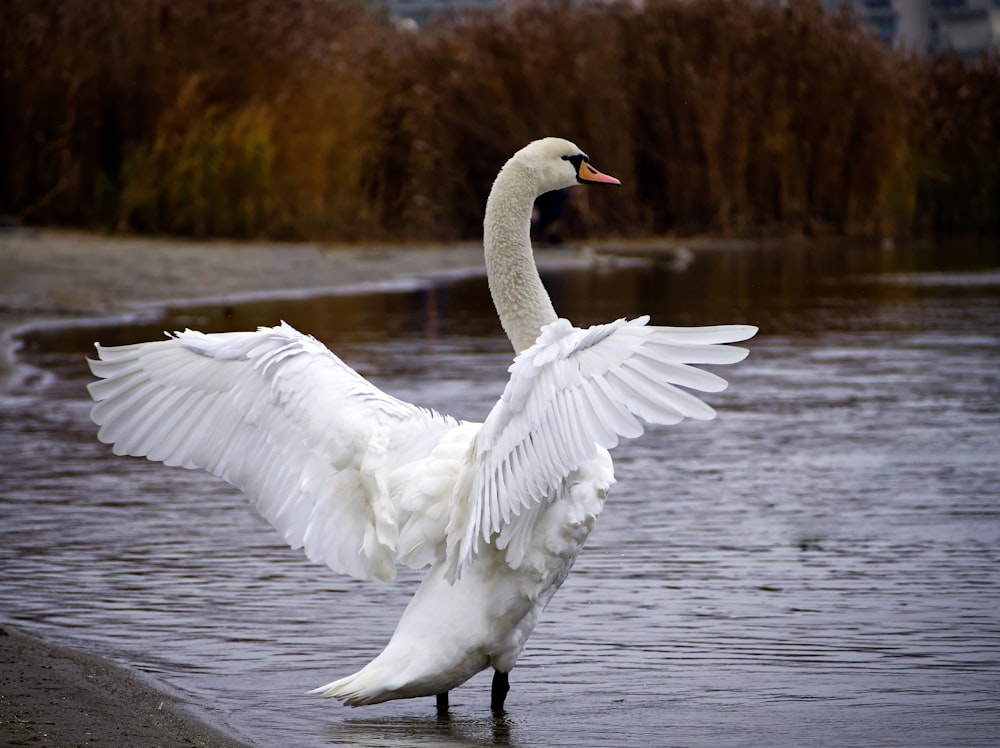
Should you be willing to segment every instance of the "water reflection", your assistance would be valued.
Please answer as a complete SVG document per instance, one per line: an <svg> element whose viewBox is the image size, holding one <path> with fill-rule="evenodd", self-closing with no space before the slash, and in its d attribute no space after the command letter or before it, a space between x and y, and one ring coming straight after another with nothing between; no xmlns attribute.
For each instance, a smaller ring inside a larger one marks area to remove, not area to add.
<svg viewBox="0 0 1000 748"><path fill-rule="evenodd" d="M572 575L549 607L512 677L508 719L496 723L488 714L488 673L453 693L450 718L438 721L432 700L392 703L354 712L301 694L365 664L384 645L420 576L407 572L393 585L364 584L333 575L284 547L240 495L206 475L111 456L87 418L82 357L96 337L109 344L157 338L165 328L246 329L283 319L318 337L385 389L402 398L468 418L483 418L503 387L510 356L481 279L443 282L405 293L175 309L149 324L41 331L26 340L28 362L55 376L34 378L0 401L0 615L40 632L136 664L262 745L399 745L762 744L995 745L1000 739L1000 583L995 572L1000 561L1000 261L995 247L836 248L803 245L700 253L683 270L649 263L600 264L546 276L559 310L581 324L649 312L658 323L754 322L762 327L749 360L726 373L735 386L711 399L721 412L718 421L655 429L615 453L619 483Z"/></svg>
<svg viewBox="0 0 1000 748"><path fill-rule="evenodd" d="M516 723L509 715L491 715L456 718L449 714L430 717L406 717L398 719L372 718L349 718L332 725L327 733L330 744L383 748L399 746L433 746L440 748L451 746L487 745L516 746L517 742L512 740L512 730L516 731Z"/></svg>

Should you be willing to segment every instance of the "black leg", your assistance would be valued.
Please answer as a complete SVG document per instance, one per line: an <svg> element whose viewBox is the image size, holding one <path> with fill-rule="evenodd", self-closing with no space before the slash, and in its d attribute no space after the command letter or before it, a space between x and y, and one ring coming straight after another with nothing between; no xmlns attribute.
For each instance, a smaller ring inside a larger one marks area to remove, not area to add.
<svg viewBox="0 0 1000 748"><path fill-rule="evenodd" d="M510 687L508 674L495 670L492 683L491 696L491 709L495 712L500 713L504 711L504 702Z"/></svg>
<svg viewBox="0 0 1000 748"><path fill-rule="evenodd" d="M436 695L436 705L438 714L446 714L449 710L449 692L444 692Z"/></svg>

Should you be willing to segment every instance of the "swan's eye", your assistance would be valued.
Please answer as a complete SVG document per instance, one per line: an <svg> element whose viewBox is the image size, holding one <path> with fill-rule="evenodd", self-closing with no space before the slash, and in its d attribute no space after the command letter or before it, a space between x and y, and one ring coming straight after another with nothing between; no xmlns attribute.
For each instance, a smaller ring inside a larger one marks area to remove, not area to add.
<svg viewBox="0 0 1000 748"><path fill-rule="evenodd" d="M589 164L589 159L587 155L581 152L573 155L566 155L562 157L565 160L569 161L573 166L576 173L578 182L584 182L582 175L586 173L586 170L583 164Z"/></svg>

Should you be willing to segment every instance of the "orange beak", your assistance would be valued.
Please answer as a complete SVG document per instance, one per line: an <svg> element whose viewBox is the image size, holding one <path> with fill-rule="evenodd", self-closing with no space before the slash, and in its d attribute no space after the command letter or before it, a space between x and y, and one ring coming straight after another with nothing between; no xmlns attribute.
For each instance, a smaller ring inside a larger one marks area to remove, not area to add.
<svg viewBox="0 0 1000 748"><path fill-rule="evenodd" d="M595 183L602 184L621 185L620 180L612 176L600 172L590 165L588 161L581 159L577 171L577 177L579 182L584 183Z"/></svg>

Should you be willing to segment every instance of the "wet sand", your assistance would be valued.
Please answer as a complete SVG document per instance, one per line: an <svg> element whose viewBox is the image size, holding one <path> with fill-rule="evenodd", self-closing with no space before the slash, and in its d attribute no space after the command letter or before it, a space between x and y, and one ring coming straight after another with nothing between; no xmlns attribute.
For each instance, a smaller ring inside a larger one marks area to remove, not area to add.
<svg viewBox="0 0 1000 748"><path fill-rule="evenodd" d="M0 234L0 380L11 372L10 345L15 331L24 324L136 313L160 303L193 300L290 295L402 280L439 273L482 271L482 249L478 244L430 245L414 248L391 246L365 247L327 247L317 244L193 242L139 238L122 238L70 232L22 230Z"/></svg>
<svg viewBox="0 0 1000 748"><path fill-rule="evenodd" d="M211 748L235 748L245 744L205 724L177 699L157 691L135 674L92 655L48 644L14 631L9 628L0 628L0 744L14 748L21 746L51 746L62 748L73 746L144 746L150 748L166 748L200 746Z"/></svg>
<svg viewBox="0 0 1000 748"><path fill-rule="evenodd" d="M411 245L333 246L314 243L200 242L130 237L111 237L70 231L14 230L0 233L0 386L12 370L10 346L18 328L31 324L139 313L159 304L189 301L291 296L376 284L396 283L433 275L484 272L481 242ZM597 242L582 246L536 250L538 265L593 261L597 256L638 258L677 265L687 263L694 252L746 243L702 238L679 241L668 240Z"/></svg>

